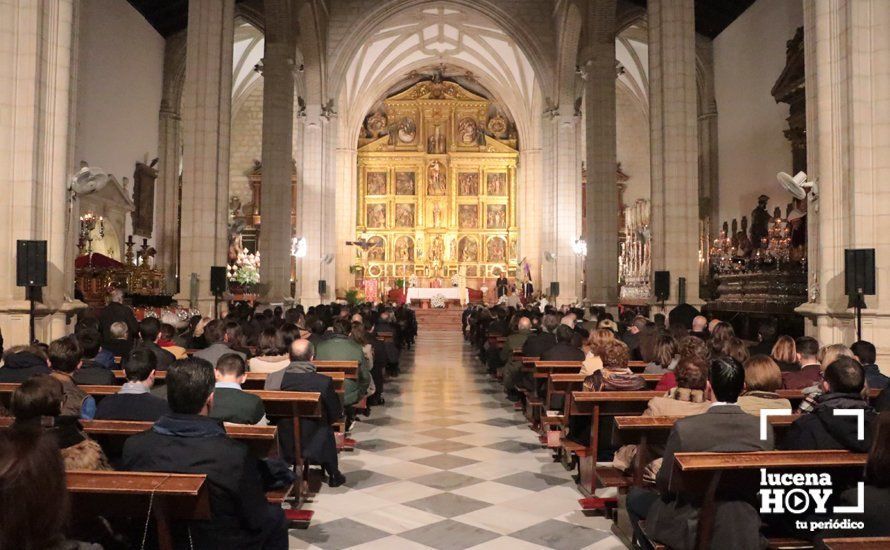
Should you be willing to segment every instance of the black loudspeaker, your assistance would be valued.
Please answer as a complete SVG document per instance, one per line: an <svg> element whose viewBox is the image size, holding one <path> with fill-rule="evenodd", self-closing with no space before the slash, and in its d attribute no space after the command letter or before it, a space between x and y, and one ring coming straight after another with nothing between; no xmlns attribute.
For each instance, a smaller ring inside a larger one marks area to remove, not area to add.
<svg viewBox="0 0 890 550"><path fill-rule="evenodd" d="M686 277L678 277L678 299L677 303L682 304L686 303Z"/></svg>
<svg viewBox="0 0 890 550"><path fill-rule="evenodd" d="M853 297L858 295L860 288L863 295L875 295L875 249L845 249L845 292L848 296Z"/></svg>
<svg viewBox="0 0 890 550"><path fill-rule="evenodd" d="M670 297L670 271L654 271L654 292L656 300L664 302Z"/></svg>
<svg viewBox="0 0 890 550"><path fill-rule="evenodd" d="M319 295L325 295L327 291L326 280L319 280L318 283L318 291Z"/></svg>
<svg viewBox="0 0 890 550"><path fill-rule="evenodd" d="M211 293L215 296L223 294L226 290L227 285L226 280L226 274L227 268L224 266L211 266L210 271L210 285Z"/></svg>
<svg viewBox="0 0 890 550"><path fill-rule="evenodd" d="M558 297L559 295L559 281L555 281L550 283L550 296L553 297Z"/></svg>
<svg viewBox="0 0 890 550"><path fill-rule="evenodd" d="M44 287L47 283L47 242L34 240L17 240L16 273L16 284L20 287Z"/></svg>

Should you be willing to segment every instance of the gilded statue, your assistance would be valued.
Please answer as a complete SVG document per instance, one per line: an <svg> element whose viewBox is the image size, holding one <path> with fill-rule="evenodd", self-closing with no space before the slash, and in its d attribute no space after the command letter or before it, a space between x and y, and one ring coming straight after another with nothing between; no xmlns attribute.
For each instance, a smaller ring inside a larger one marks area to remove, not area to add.
<svg viewBox="0 0 890 550"><path fill-rule="evenodd" d="M396 244L395 250L397 261L404 263L411 262L413 261L413 248L411 238L403 236L399 238Z"/></svg>
<svg viewBox="0 0 890 550"><path fill-rule="evenodd" d="M408 144L414 142L416 137L416 126L414 120L410 117L403 117L400 121L397 127L397 135L400 142Z"/></svg>
<svg viewBox="0 0 890 550"><path fill-rule="evenodd" d="M441 262L444 258L444 243L441 235L437 235L434 239L430 248L429 253L429 257L431 261L436 262Z"/></svg>
<svg viewBox="0 0 890 550"><path fill-rule="evenodd" d="M429 166L428 173L428 185L427 194L431 196L440 196L446 194L446 184L445 169L442 163L435 159Z"/></svg>
<svg viewBox="0 0 890 550"><path fill-rule="evenodd" d="M436 125L434 133L429 136L427 142L427 154L444 154L446 151L446 138L440 131L440 127Z"/></svg>
<svg viewBox="0 0 890 550"><path fill-rule="evenodd" d="M478 248L475 240L471 238L466 237L461 240L460 261L463 262L476 262L478 255Z"/></svg>
<svg viewBox="0 0 890 550"><path fill-rule="evenodd" d="M440 203L436 202L433 206L432 214L433 222L433 227L437 228L441 226L441 215L442 213Z"/></svg>
<svg viewBox="0 0 890 550"><path fill-rule="evenodd" d="M459 173L458 178L459 194L463 196L473 196L478 195L479 183L479 173Z"/></svg>

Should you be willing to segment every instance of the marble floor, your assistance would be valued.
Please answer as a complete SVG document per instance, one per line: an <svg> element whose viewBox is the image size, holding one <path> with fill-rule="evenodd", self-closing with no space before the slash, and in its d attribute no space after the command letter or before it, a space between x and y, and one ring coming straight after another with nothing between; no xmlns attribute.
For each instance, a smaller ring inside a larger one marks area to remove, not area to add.
<svg viewBox="0 0 890 550"><path fill-rule="evenodd" d="M617 550L625 548L610 531L610 522L601 517L587 517L579 511L578 494L569 472L553 461L524 420L504 398L502 390L487 377L458 332L429 332L420 334L415 350L404 354L402 376L388 381L385 391L386 406L376 408L353 429L357 451L340 455L340 465L347 478L346 485L332 490L326 486L304 507L316 511L309 529L290 531L291 548L384 548L390 550L421 548L450 549L483 548L520 550L537 548Z"/></svg>

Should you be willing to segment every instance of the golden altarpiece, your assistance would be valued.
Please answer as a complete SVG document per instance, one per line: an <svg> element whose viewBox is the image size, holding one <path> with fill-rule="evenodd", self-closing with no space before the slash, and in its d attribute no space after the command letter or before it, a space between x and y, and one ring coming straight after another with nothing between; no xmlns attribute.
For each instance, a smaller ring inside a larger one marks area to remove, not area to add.
<svg viewBox="0 0 890 550"><path fill-rule="evenodd" d="M436 79L423 81L383 101L383 107L367 116L357 152L358 175L357 238L370 245L357 262L367 277L388 279L417 276L421 285L442 278L447 286L456 274L473 287L505 270L514 275L517 264L516 241L516 166L518 154L515 135L508 120L494 109L490 101L471 92L455 83Z"/></svg>

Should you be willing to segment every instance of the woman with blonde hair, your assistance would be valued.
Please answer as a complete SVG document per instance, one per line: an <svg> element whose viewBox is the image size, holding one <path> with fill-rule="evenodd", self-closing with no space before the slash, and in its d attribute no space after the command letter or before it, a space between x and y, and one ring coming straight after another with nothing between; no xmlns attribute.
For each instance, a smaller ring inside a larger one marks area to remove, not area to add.
<svg viewBox="0 0 890 550"><path fill-rule="evenodd" d="M797 360L797 352L795 340L789 336L783 335L778 338L771 351L770 357L776 362L781 372L796 372L800 369Z"/></svg>
<svg viewBox="0 0 890 550"><path fill-rule="evenodd" d="M840 357L844 356L852 358L856 358L850 348L843 344L833 344L821 348L817 357L820 363L822 373L824 373L828 366Z"/></svg>
<svg viewBox="0 0 890 550"><path fill-rule="evenodd" d="M782 377L780 368L773 359L765 355L756 355L744 362L745 376L745 391L737 400L738 405L744 412L759 417L761 409L791 409L790 401L779 396L776 391L782 387Z"/></svg>
<svg viewBox="0 0 890 550"><path fill-rule="evenodd" d="M656 338L653 350L653 360L645 366L644 374L662 374L674 370L679 360L678 351L678 346L676 341L671 335L661 335Z"/></svg>

